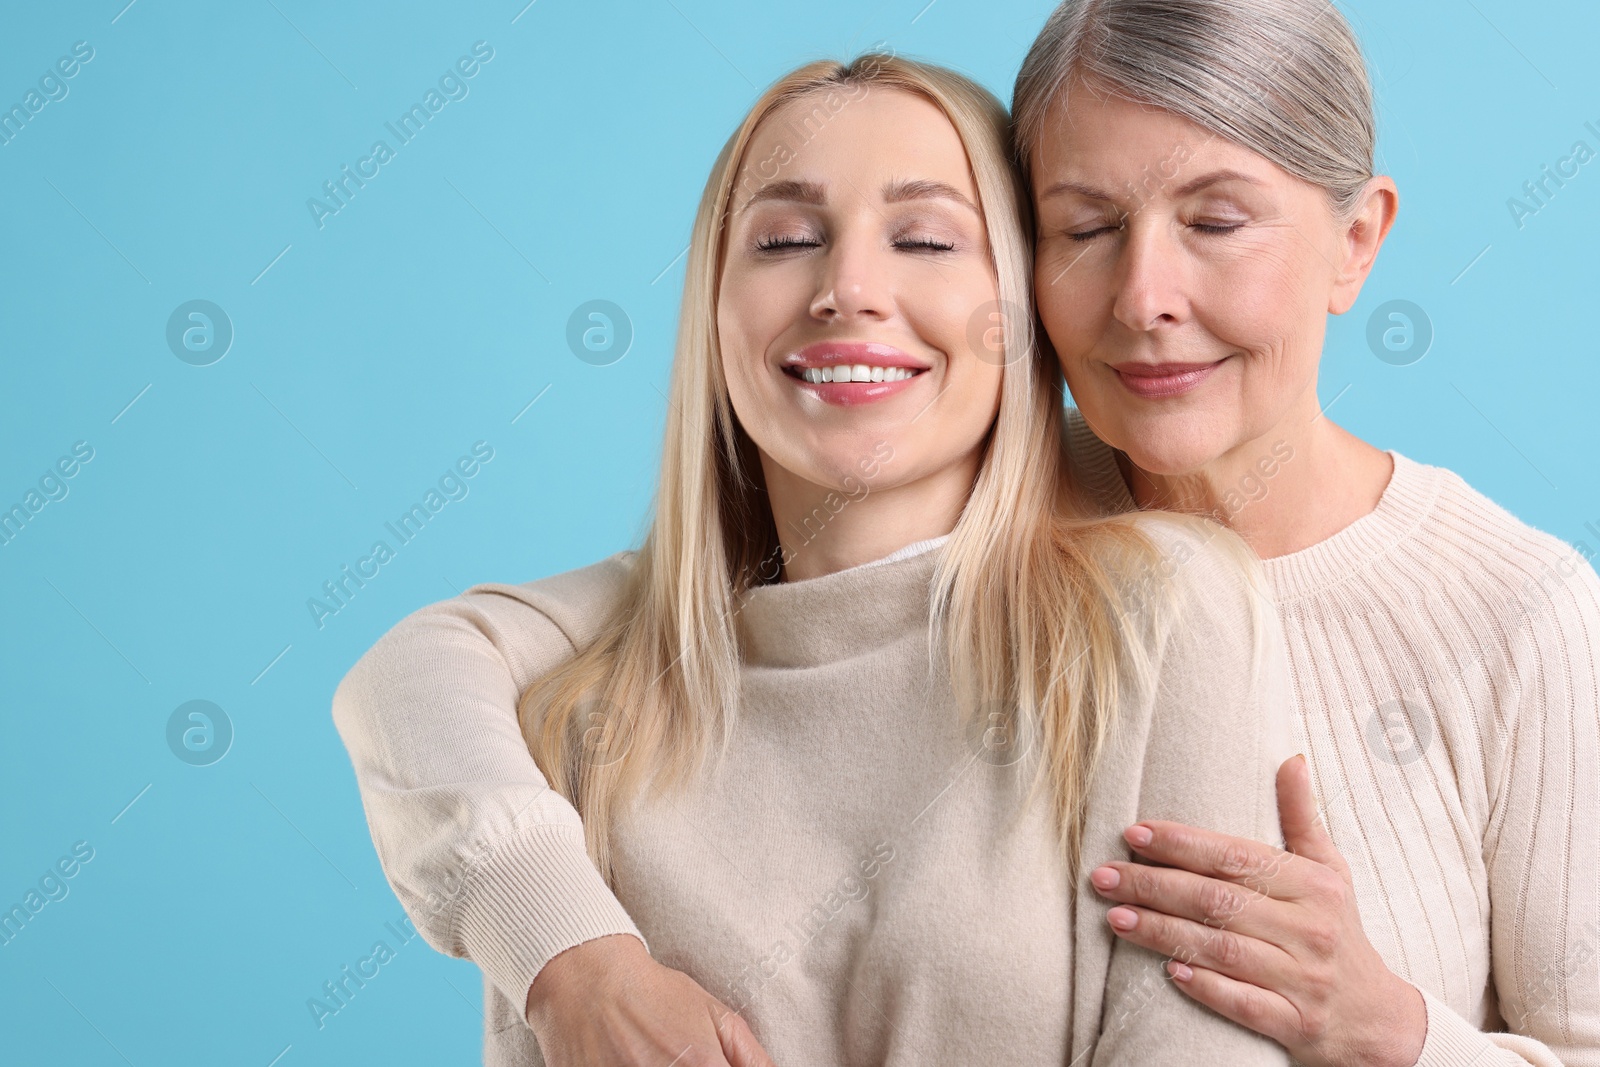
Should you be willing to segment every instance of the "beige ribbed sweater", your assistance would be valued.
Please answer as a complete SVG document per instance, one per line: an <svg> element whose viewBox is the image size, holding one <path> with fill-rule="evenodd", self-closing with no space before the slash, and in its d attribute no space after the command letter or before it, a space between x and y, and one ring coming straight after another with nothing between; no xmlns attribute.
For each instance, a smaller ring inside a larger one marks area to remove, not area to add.
<svg viewBox="0 0 1600 1067"><path fill-rule="evenodd" d="M1043 806L1019 807L1019 784L1039 752L1007 767L961 730L945 676L929 672L929 580L940 549L750 593L736 620L744 654L738 727L726 763L675 800L641 803L617 821L615 896L589 863L577 814L542 779L518 735L514 707L519 689L590 640L618 592L630 555L526 585L484 585L410 615L380 640L339 685L333 714L352 759L378 856L395 892L425 938L443 952L472 959L485 971L485 1062L496 1067L543 1063L520 1012L529 984L550 956L590 938L623 931L641 935L657 961L682 970L743 1014L780 1067L1061 1067L1065 1064L1286 1064L1281 1048L1202 1009L1165 980L1160 957L1112 938L1086 876L1095 861L1130 857L1119 833L1137 818L1175 818L1278 841L1273 780L1277 763L1291 753L1287 684L1277 623L1217 548L1152 521L1159 543L1178 561L1179 609L1159 636L1159 686L1125 701L1091 796L1085 867L1076 893L1068 883Z"/></svg>
<svg viewBox="0 0 1600 1067"><path fill-rule="evenodd" d="M1600 689L1595 645L1600 636L1600 583L1583 553L1520 522L1449 472L1391 452L1396 469L1375 511L1318 545L1263 562L1288 642L1299 748L1307 754L1332 836L1352 868L1364 929L1391 969L1424 992L1430 1031L1418 1067L1600 1066ZM1112 452L1073 411L1068 440L1082 480L1113 511L1134 507Z"/></svg>

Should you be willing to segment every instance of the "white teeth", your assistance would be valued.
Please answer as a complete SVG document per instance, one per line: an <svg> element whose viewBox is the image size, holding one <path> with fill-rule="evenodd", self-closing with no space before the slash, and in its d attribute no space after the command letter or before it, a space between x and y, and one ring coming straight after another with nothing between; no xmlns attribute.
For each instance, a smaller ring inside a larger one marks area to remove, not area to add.
<svg viewBox="0 0 1600 1067"><path fill-rule="evenodd" d="M800 376L806 382L815 384L833 382L892 382L912 378L916 372L910 368L874 366L857 364L817 368L800 367Z"/></svg>

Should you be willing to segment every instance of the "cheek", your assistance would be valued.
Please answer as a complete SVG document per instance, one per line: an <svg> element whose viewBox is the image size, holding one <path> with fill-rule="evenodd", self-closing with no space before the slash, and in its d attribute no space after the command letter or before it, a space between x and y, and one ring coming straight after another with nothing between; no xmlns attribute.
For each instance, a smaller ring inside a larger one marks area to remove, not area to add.
<svg viewBox="0 0 1600 1067"><path fill-rule="evenodd" d="M734 413L746 427L761 422L757 409L759 401L753 370L761 352L760 325L752 320L746 296L737 286L724 285L720 294L717 312L717 332L723 376Z"/></svg>
<svg viewBox="0 0 1600 1067"><path fill-rule="evenodd" d="M1324 318L1315 305L1314 292L1315 271L1297 251L1272 244L1250 249L1232 258L1207 265L1196 271L1195 303L1215 335L1249 350L1287 353L1298 347L1310 324Z"/></svg>
<svg viewBox="0 0 1600 1067"><path fill-rule="evenodd" d="M718 334L729 375L747 371L750 365L761 360L769 347L792 322L790 294L780 279L766 273L729 271L725 276L718 295L717 316Z"/></svg>
<svg viewBox="0 0 1600 1067"><path fill-rule="evenodd" d="M1064 366L1073 363L1091 347L1111 302L1088 272L1076 272L1066 275L1042 265L1035 275L1035 297L1041 321L1051 346Z"/></svg>

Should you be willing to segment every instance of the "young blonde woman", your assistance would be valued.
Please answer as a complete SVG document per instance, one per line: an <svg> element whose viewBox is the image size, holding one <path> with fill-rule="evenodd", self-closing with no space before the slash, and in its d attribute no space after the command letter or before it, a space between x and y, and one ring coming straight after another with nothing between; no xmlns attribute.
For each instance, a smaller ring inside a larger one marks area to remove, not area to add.
<svg viewBox="0 0 1600 1067"><path fill-rule="evenodd" d="M1217 527L1148 515L1075 519L1062 475L1060 371L1034 345L1029 321L995 311L1030 306L1027 204L1007 155L1007 116L989 94L962 76L889 56L803 66L763 95L716 160L694 223L656 510L642 549L527 585L485 585L409 616L364 655L333 700L385 874L425 937L441 951L473 959L484 970L486 1064L839 1065L1284 1064L1282 1048L1178 994L1155 954L1112 938L1078 857L1128 856L1120 831L1135 818L1169 818L1270 840L1278 828L1274 772L1287 751L1286 683L1278 634ZM1314 810L1284 810L1289 825L1313 821Z"/></svg>
<svg viewBox="0 0 1600 1067"><path fill-rule="evenodd" d="M1600 580L1578 551L1520 522L1448 471L1363 442L1324 416L1316 384L1328 317L1353 307L1396 214L1396 183L1374 172L1376 118L1365 63L1350 26L1328 0L1068 0L1051 16L1018 76L1013 109L1036 203L1038 309L1080 410L1071 437L1074 462L1109 512L1147 506L1197 511L1225 521L1257 551L1288 640L1298 736L1327 809L1326 831L1287 836L1296 860L1200 826L1149 826L1138 852L1166 869L1111 864L1090 873L1120 937L1186 961L1177 985L1200 1001L1282 1042L1300 1062L1341 1067L1600 1066L1600 793L1593 780L1600 757ZM1248 900L1251 906L1219 933L1206 922Z"/></svg>

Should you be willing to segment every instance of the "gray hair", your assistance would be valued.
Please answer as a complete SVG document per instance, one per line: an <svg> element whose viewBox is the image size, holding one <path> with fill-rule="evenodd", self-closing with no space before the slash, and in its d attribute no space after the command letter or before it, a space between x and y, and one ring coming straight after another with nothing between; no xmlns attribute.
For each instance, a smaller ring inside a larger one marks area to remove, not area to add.
<svg viewBox="0 0 1600 1067"><path fill-rule="evenodd" d="M1025 175L1037 150L1050 104L1063 99L1074 76L1128 98L1167 110L1268 159L1292 175L1324 189L1337 218L1350 218L1373 171L1376 133L1372 90L1363 54L1351 28L1330 0L1064 0L1053 12L1028 53L1016 80L1013 98L1014 146Z"/></svg>

